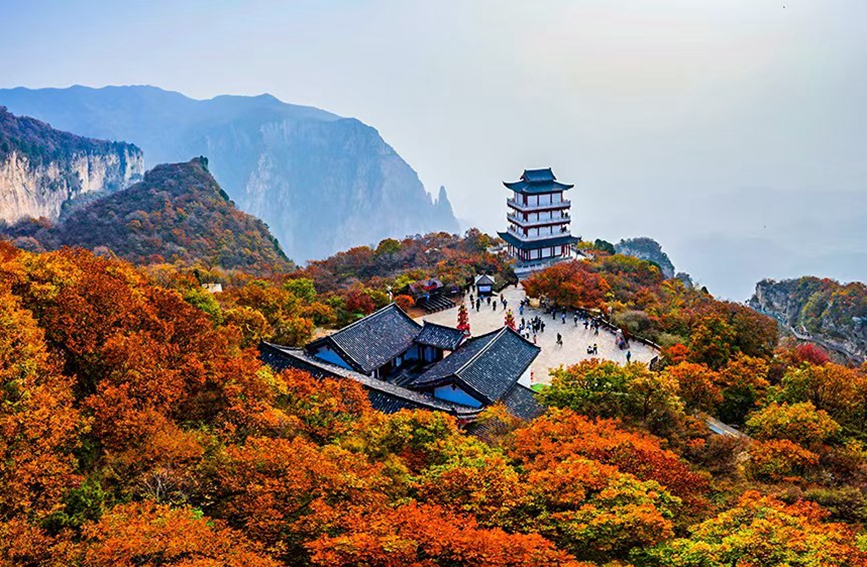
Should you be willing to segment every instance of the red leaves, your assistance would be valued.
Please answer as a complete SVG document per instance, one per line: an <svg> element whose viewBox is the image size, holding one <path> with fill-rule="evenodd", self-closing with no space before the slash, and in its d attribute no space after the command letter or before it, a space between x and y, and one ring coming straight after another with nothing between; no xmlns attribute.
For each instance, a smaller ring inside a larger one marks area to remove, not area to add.
<svg viewBox="0 0 867 567"><path fill-rule="evenodd" d="M366 565L373 567L429 567L437 565L461 565L469 567L569 566L580 567L566 554L556 550L550 542L537 535L508 534L499 529L481 530L472 518L452 515L435 506L411 503L394 508L383 508L373 513L345 515L340 521L341 535L324 536L308 544L314 564L332 567Z"/></svg>
<svg viewBox="0 0 867 567"><path fill-rule="evenodd" d="M579 261L557 264L540 272L535 273L522 284L528 296L535 297L545 296L550 300L561 306L574 308L581 307L590 309L604 307L607 294L610 288L607 281L595 271L590 263Z"/></svg>

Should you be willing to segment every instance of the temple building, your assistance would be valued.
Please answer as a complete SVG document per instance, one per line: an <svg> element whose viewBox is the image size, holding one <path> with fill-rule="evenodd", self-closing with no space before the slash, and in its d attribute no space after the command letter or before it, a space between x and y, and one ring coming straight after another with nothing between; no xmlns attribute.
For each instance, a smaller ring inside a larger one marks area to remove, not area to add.
<svg viewBox="0 0 867 567"><path fill-rule="evenodd" d="M524 170L520 180L513 182L504 182L505 187L513 193L507 200L509 226L507 231L497 233L507 243L509 254L517 260L515 271L519 278L534 271L572 257L572 245L581 240L571 235L569 226L571 221L570 213L571 201L564 198L565 191L571 189L574 185L558 182L551 169Z"/></svg>
<svg viewBox="0 0 867 567"><path fill-rule="evenodd" d="M486 407L500 401L516 417L531 418L542 411L530 389L521 382L529 383L529 367L541 350L508 327L483 335L467 339L461 330L427 322L421 326L393 303L334 333L311 342L302 349L264 343L259 346L262 360L277 370L291 367L303 370L317 377L344 378L359 382L366 391L374 408L389 413L404 409L418 408L448 412L467 424Z"/></svg>

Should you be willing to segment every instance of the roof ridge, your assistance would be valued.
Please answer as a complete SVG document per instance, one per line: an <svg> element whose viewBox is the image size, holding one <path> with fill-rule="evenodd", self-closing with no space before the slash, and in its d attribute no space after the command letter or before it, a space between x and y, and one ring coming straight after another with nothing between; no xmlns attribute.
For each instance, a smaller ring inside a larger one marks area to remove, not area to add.
<svg viewBox="0 0 867 567"><path fill-rule="evenodd" d="M327 336L331 337L351 328L366 320L371 320L376 317L377 317L386 312L389 308L394 307L405 317L420 328L421 326L404 311L394 302L392 302L375 311L368 315L357 320Z"/></svg>
<svg viewBox="0 0 867 567"><path fill-rule="evenodd" d="M453 330L460 330L455 327L450 326L424 320L423 319L423 324L422 326L426 325L430 325L448 329Z"/></svg>

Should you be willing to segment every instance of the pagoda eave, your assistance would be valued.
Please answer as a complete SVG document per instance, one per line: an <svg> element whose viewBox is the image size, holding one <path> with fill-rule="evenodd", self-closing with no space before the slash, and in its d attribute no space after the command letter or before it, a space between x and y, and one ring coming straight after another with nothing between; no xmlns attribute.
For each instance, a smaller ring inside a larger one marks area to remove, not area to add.
<svg viewBox="0 0 867 567"><path fill-rule="evenodd" d="M557 236L547 239L523 240L508 232L498 232L499 237L515 248L523 250L531 250L540 248L574 244L580 241L579 238L571 235Z"/></svg>

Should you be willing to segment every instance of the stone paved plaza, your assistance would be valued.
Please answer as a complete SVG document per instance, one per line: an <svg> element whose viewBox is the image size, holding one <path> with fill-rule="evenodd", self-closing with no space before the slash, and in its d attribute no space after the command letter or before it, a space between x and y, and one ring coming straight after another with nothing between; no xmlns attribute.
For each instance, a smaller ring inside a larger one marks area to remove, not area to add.
<svg viewBox="0 0 867 567"><path fill-rule="evenodd" d="M531 367L534 383L550 383L548 369L563 365L567 366L588 358L608 359L620 363L626 363L626 350L621 350L617 347L614 334L602 327L594 337L593 328L586 331L580 318L576 327L571 316L567 316L566 323L562 323L560 318L553 320L551 314L545 315L543 310L525 306L523 317L528 321L538 315L545 323L545 331L536 335L537 344L542 350ZM504 325L505 315L502 304L498 303L496 311L484 302L478 312L470 308L468 295L465 300L467 304L472 335L477 336L500 328ZM507 309L511 309L519 327L521 316L518 311L519 302L526 296L520 284L516 287L511 285L502 292L507 301ZM634 340L630 344L631 360L647 363L658 354L654 349ZM457 308L423 316L418 319L455 327L457 323ZM598 347L598 355L587 355L587 347L595 343ZM556 345L556 333L562 334L563 346Z"/></svg>

